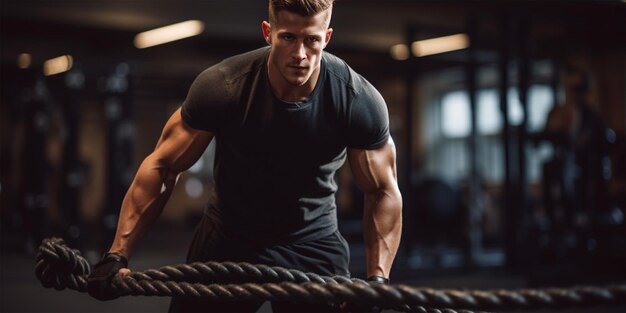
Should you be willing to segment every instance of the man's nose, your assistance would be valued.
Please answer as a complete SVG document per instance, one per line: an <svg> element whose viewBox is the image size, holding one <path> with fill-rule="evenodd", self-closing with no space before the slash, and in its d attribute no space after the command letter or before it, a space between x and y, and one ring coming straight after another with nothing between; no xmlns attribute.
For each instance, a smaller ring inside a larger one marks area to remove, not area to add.
<svg viewBox="0 0 626 313"><path fill-rule="evenodd" d="M293 53L292 54L292 58L296 60L301 60L305 59L306 55L305 47L303 42L299 42L294 49Z"/></svg>

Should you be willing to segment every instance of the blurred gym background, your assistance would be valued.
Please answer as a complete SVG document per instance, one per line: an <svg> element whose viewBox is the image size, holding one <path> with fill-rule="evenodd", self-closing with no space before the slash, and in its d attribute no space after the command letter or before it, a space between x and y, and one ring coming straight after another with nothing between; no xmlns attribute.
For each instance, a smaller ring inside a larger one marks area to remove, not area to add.
<svg viewBox="0 0 626 313"><path fill-rule="evenodd" d="M335 30L327 51L342 58L381 91L390 111L392 135L397 145L399 180L404 200L404 235L391 277L393 283L452 288L509 288L617 283L626 281L626 79L626 3L619 1L421 1L341 0L336 4L331 25ZM121 202L140 162L151 152L169 115L180 106L195 75L226 57L265 45L259 23L267 18L267 1L145 0L2 0L0 10L0 214L1 222L0 311L5 312L166 312L168 299L131 298L102 303L72 291L59 292L42 288L33 276L34 254L43 237L59 236L95 263L111 244ZM212 147L181 177L169 204L130 262L136 271L182 262L212 182ZM340 228L351 245L353 276L363 277L365 264L361 230L362 196L353 182L347 165L337 174ZM141 33L176 24L168 43L151 42Z"/></svg>

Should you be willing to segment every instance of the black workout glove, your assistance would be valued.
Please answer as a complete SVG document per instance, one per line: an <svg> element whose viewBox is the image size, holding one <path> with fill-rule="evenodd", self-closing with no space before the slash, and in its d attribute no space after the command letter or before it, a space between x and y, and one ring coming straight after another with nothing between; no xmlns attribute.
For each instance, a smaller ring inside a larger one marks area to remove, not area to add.
<svg viewBox="0 0 626 313"><path fill-rule="evenodd" d="M127 268L128 262L124 256L116 253L107 253L101 261L96 264L88 278L88 293L93 297L99 300L104 301L112 300L118 298L120 295L115 294L111 287L111 283L113 278L121 268Z"/></svg>
<svg viewBox="0 0 626 313"><path fill-rule="evenodd" d="M386 278L382 276L378 276L374 275L367 278L366 281L371 284L372 283L389 284L390 282L389 278Z"/></svg>

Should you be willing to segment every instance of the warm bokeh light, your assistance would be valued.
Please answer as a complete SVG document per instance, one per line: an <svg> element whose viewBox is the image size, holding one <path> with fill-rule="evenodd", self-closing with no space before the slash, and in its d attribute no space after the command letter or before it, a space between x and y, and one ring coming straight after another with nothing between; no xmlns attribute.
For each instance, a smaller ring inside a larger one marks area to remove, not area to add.
<svg viewBox="0 0 626 313"><path fill-rule="evenodd" d="M17 64L20 69L26 69L30 67L32 62L32 57L30 54L26 53L20 53L18 57Z"/></svg>
<svg viewBox="0 0 626 313"><path fill-rule="evenodd" d="M390 52L391 56L394 60L406 60L410 57L408 46L404 44L396 44L390 48Z"/></svg>
<svg viewBox="0 0 626 313"><path fill-rule="evenodd" d="M73 65L73 60L72 56L68 55L65 55L50 59L44 62L44 68L43 66L44 75L49 76L65 72L71 69Z"/></svg>
<svg viewBox="0 0 626 313"><path fill-rule="evenodd" d="M443 53L458 50L464 49L469 47L469 37L465 34L457 34L454 35L423 40L413 42L411 46L411 50L414 56L419 57Z"/></svg>
<svg viewBox="0 0 626 313"><path fill-rule="evenodd" d="M204 30L204 23L197 20L191 20L183 22L163 27L140 33L134 38L134 45L140 49L154 46L178 40L201 34Z"/></svg>

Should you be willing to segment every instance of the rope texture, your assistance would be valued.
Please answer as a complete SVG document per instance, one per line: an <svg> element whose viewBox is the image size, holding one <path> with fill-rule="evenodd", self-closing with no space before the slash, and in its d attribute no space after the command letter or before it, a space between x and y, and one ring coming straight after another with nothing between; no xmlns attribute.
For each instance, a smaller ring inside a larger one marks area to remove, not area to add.
<svg viewBox="0 0 626 313"><path fill-rule="evenodd" d="M343 303L363 308L376 308L408 312L442 312L449 313L460 312L469 313L473 310L507 310L575 307L608 304L626 303L626 284L611 285L603 287L583 286L568 288L558 288L480 291L482 290L462 290L419 288L403 285L370 284L358 279L350 279L340 276L329 277L290 269L245 263L223 262L206 262L163 267L157 270L152 269L142 272L134 272L124 277L116 276L113 280L113 289L121 296L160 296L201 297L216 301L260 302L267 301L283 301L299 303L339 305ZM86 279L90 271L89 265L78 250L71 250L59 237L43 240L36 258L35 274L45 287L60 290L67 288L83 292L87 290ZM443 307L456 309L434 309Z"/></svg>

